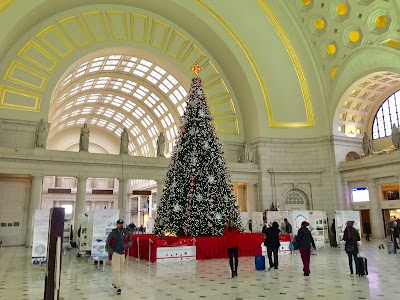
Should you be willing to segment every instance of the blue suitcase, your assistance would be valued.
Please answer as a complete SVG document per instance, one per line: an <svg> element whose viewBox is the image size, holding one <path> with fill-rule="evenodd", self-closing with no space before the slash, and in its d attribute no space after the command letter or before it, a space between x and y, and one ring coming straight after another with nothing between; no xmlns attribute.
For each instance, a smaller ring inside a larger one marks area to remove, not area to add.
<svg viewBox="0 0 400 300"><path fill-rule="evenodd" d="M261 271L265 270L265 257L263 256L255 256L255 266L256 270Z"/></svg>

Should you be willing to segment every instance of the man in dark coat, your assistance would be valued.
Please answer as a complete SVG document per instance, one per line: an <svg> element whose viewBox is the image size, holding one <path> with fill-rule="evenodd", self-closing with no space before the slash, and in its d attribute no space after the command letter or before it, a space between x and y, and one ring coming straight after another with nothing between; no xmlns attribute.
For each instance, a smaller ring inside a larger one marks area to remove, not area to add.
<svg viewBox="0 0 400 300"><path fill-rule="evenodd" d="M366 220L363 224L363 230L366 235L366 240L369 241L370 241L371 227L368 220Z"/></svg>
<svg viewBox="0 0 400 300"><path fill-rule="evenodd" d="M279 235L280 231L278 222L273 222L272 227L266 229L265 232L266 237L265 240L264 244L267 248L268 257L269 261L269 269L273 268L278 269L278 251L280 246ZM274 254L274 260L272 260L272 254Z"/></svg>

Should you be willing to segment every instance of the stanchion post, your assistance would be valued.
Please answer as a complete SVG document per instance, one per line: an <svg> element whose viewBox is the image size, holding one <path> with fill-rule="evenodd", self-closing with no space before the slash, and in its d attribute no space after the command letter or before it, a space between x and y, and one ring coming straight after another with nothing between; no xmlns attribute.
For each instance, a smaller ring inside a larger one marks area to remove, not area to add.
<svg viewBox="0 0 400 300"><path fill-rule="evenodd" d="M139 240L140 242L139 237L137 237L137 244L138 252L138 256L137 260L140 260L140 247Z"/></svg>
<svg viewBox="0 0 400 300"><path fill-rule="evenodd" d="M151 245L152 241L150 237L149 242L149 265L151 262Z"/></svg>

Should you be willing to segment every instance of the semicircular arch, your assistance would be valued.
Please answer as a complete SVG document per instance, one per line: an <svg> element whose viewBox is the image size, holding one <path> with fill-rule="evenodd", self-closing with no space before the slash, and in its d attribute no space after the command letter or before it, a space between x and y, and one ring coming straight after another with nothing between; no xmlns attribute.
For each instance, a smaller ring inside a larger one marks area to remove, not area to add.
<svg viewBox="0 0 400 300"><path fill-rule="evenodd" d="M74 62L78 61L86 54L106 48L124 48L126 53L127 47L136 52L145 53L153 58L157 57L166 63L189 82L190 67L198 60L204 67L202 76L205 89L215 121L216 132L220 134L224 140L243 142L243 124L237 100L225 76L211 56L194 38L176 25L152 13L130 7L116 6L117 10L112 10L112 6L108 5L106 9L87 7L61 13L42 22L21 38L13 48L15 52L11 51L3 62L9 62L1 67L6 66L5 77L0 81L1 88L2 108L18 110L14 113L16 118L26 118L25 112L39 112L33 119L38 119L46 116L49 109L49 100L60 78Z"/></svg>

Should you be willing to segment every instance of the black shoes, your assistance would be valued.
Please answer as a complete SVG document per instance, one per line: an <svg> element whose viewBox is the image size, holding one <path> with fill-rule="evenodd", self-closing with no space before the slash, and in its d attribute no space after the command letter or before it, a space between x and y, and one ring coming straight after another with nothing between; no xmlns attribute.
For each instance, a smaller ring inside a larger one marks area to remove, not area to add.
<svg viewBox="0 0 400 300"><path fill-rule="evenodd" d="M117 289L117 286L113 284L112 285L111 284L112 288Z"/></svg>
<svg viewBox="0 0 400 300"><path fill-rule="evenodd" d="M309 276L309 273L304 273L304 276Z"/></svg>
<svg viewBox="0 0 400 300"><path fill-rule="evenodd" d="M238 276L237 270L234 272L236 277Z"/></svg>
<svg viewBox="0 0 400 300"><path fill-rule="evenodd" d="M121 293L121 289L118 289L117 291L117 295L120 295Z"/></svg>

